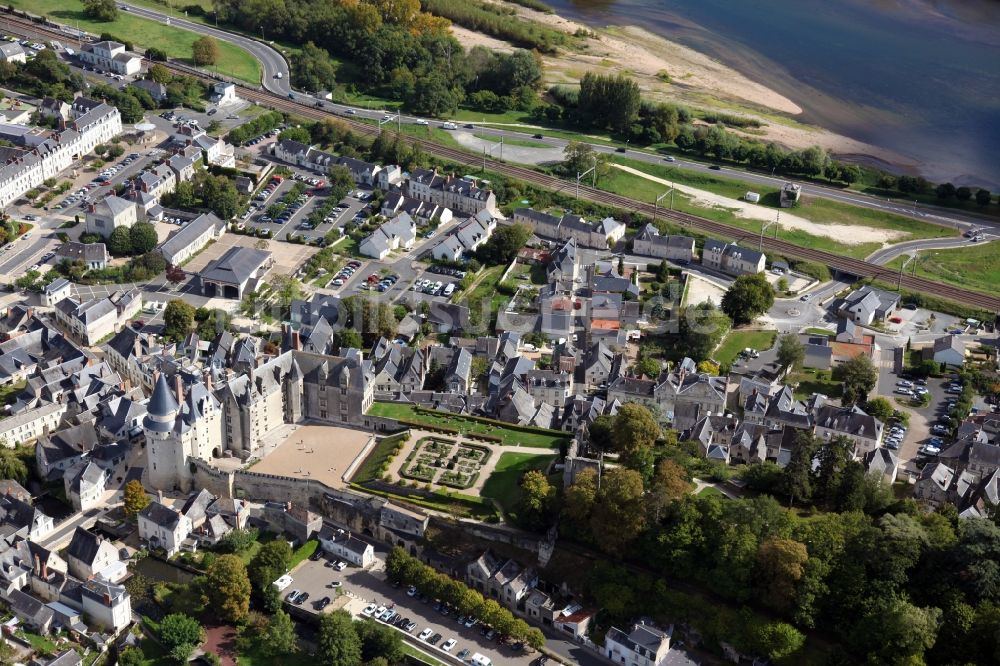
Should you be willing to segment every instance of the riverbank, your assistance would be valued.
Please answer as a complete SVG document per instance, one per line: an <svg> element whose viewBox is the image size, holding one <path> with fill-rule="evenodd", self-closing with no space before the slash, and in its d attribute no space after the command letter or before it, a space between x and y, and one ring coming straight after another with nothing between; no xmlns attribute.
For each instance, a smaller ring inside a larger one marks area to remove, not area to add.
<svg viewBox="0 0 1000 666"><path fill-rule="evenodd" d="M745 134L766 141L774 141L793 150L818 145L836 155L858 163L890 165L896 170L912 172L917 166L900 154L795 120L804 110L792 100L776 91L750 79L729 66L691 48L666 39L637 26L613 26L597 28L554 14L539 12L502 0L486 0L514 10L519 17L571 35L590 34L586 39L577 40L578 46L561 49L556 55L543 55L546 87L559 84L576 85L585 72L625 74L637 80L645 98L680 103L699 109L720 111L756 118L764 125ZM453 25L453 35L468 48L480 45L497 50L514 50L514 46L501 40Z"/></svg>

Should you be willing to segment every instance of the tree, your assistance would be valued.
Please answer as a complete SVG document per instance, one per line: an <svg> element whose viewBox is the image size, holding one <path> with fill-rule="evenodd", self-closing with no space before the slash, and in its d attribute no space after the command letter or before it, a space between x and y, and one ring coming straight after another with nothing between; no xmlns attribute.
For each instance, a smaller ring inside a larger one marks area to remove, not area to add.
<svg viewBox="0 0 1000 666"><path fill-rule="evenodd" d="M18 456L15 450L4 447L0 449L0 478L8 479L12 479L23 485L27 483L28 473L28 468L23 459Z"/></svg>
<svg viewBox="0 0 1000 666"><path fill-rule="evenodd" d="M137 222L130 228L130 243L133 254L144 254L153 250L156 246L158 242L157 234L154 226L147 222Z"/></svg>
<svg viewBox="0 0 1000 666"><path fill-rule="evenodd" d="M785 612L791 608L795 600L796 585L803 576L808 555L805 545L795 540L775 537L771 537L762 542L758 548L756 558L755 577L761 601L776 611Z"/></svg>
<svg viewBox="0 0 1000 666"><path fill-rule="evenodd" d="M294 625L289 615L279 608L269 619L265 628L260 637L260 643L266 654L275 657L293 654L297 649L297 638Z"/></svg>
<svg viewBox="0 0 1000 666"><path fill-rule="evenodd" d="M789 461L784 470L781 486L783 493L788 496L790 505L794 504L796 500L808 500L812 494L812 462L816 448L816 442L811 432L800 430L796 434L795 444Z"/></svg>
<svg viewBox="0 0 1000 666"><path fill-rule="evenodd" d="M878 378L878 370L866 355L857 355L835 368L833 375L835 379L841 382L843 386L842 405L852 405L866 401L869 392L875 388Z"/></svg>
<svg viewBox="0 0 1000 666"><path fill-rule="evenodd" d="M988 206L991 201L991 193L989 190L980 188L977 191L975 195L976 203L980 206Z"/></svg>
<svg viewBox="0 0 1000 666"><path fill-rule="evenodd" d="M916 606L901 598L889 597L880 600L876 597L869 612L860 618L848 637L848 641L857 654L865 655L870 663L923 663L922 656L925 651L934 645L941 619L941 610L937 608L924 608Z"/></svg>
<svg viewBox="0 0 1000 666"><path fill-rule="evenodd" d="M139 480L134 479L126 483L123 492L123 500L126 517L133 518L149 504L150 500Z"/></svg>
<svg viewBox="0 0 1000 666"><path fill-rule="evenodd" d="M333 334L332 341L334 348L350 348L359 349L363 348L363 342L361 334L353 328L343 328Z"/></svg>
<svg viewBox="0 0 1000 666"><path fill-rule="evenodd" d="M165 616L159 626L159 637L161 642L173 658L180 663L186 663L191 654L204 639L204 632L199 622L190 616L180 613L175 613Z"/></svg>
<svg viewBox="0 0 1000 666"><path fill-rule="evenodd" d="M538 470L530 470L524 474L521 480L521 491L520 514L524 522L534 529L540 529L545 527L550 506L555 496L555 491L544 474Z"/></svg>
<svg viewBox="0 0 1000 666"><path fill-rule="evenodd" d="M212 37L205 35L196 40L192 45L192 58L195 65L200 67L216 64L219 57L219 46L217 41Z"/></svg>
<svg viewBox="0 0 1000 666"><path fill-rule="evenodd" d="M648 500L648 505L651 522L658 523L665 513L668 506L674 502L683 498L691 491L691 485L689 475L683 467L671 459L663 459L657 466L652 482Z"/></svg>
<svg viewBox="0 0 1000 666"><path fill-rule="evenodd" d="M774 290L762 273L750 275L742 275L738 277L724 295L721 304L721 308L737 325L750 323L758 316L765 313L774 305Z"/></svg>
<svg viewBox="0 0 1000 666"><path fill-rule="evenodd" d="M148 71L148 78L158 83L167 84L173 81L173 75L167 67L158 63L151 66Z"/></svg>
<svg viewBox="0 0 1000 666"><path fill-rule="evenodd" d="M145 655L141 648L132 646L133 647L128 647L121 651L118 658L118 666L142 666L145 662Z"/></svg>
<svg viewBox="0 0 1000 666"><path fill-rule="evenodd" d="M884 422L888 421L893 415L895 410L891 402L886 398L879 396L868 400L865 405L865 412L869 415L874 417Z"/></svg>
<svg viewBox="0 0 1000 666"><path fill-rule="evenodd" d="M107 248L110 254L114 256L127 256L133 253L130 228L123 226L114 229L108 239Z"/></svg>
<svg viewBox="0 0 1000 666"><path fill-rule="evenodd" d="M263 544L248 566L248 574L253 584L259 587L270 586L273 581L288 570L292 556L292 549L285 539L277 539Z"/></svg>
<svg viewBox="0 0 1000 666"><path fill-rule="evenodd" d="M195 310L193 306L180 299L174 299L169 302L164 310L164 335L168 338L178 342L183 340L191 331L193 327Z"/></svg>
<svg viewBox="0 0 1000 666"><path fill-rule="evenodd" d="M613 429L613 437L614 445L618 451L626 453L644 449L651 449L660 434L660 427L650 411L644 406L634 403L627 403L620 408L615 418Z"/></svg>
<svg viewBox="0 0 1000 666"><path fill-rule="evenodd" d="M358 666L362 660L361 640L354 628L351 616L345 611L339 610L325 616L321 619L318 634L316 657L323 666Z"/></svg>
<svg viewBox="0 0 1000 666"><path fill-rule="evenodd" d="M634 368L637 376L644 376L652 378L656 378L660 375L661 365L657 359L646 356L641 359L636 363Z"/></svg>
<svg viewBox="0 0 1000 666"><path fill-rule="evenodd" d="M602 535L598 546L609 554L620 555L625 551L626 546L636 539L646 526L643 480L640 474L632 469L614 468L603 473L599 492L591 513L591 528L593 533Z"/></svg>
<svg viewBox="0 0 1000 666"><path fill-rule="evenodd" d="M802 363L805 357L805 347L799 339L797 335L793 333L789 333L779 337L777 352L777 359L780 366L783 370L789 370Z"/></svg>
<svg viewBox="0 0 1000 666"><path fill-rule="evenodd" d="M278 303L283 310L287 310L293 301L299 299L303 294L301 282L296 278L290 275L282 274L278 274L271 279Z"/></svg>
<svg viewBox="0 0 1000 666"><path fill-rule="evenodd" d="M593 447L601 451L610 451L613 444L613 433L615 417L608 414L601 414L595 418L587 428L589 444Z"/></svg>
<svg viewBox="0 0 1000 666"><path fill-rule="evenodd" d="M751 638L752 651L774 661L781 660L798 651L805 641L805 636L793 626L783 622L771 622L758 626L751 625L753 634Z"/></svg>
<svg viewBox="0 0 1000 666"><path fill-rule="evenodd" d="M251 587L246 566L240 557L233 555L222 555L215 560L208 569L206 590L209 601L217 617L224 622L238 623L245 619L249 610Z"/></svg>
<svg viewBox="0 0 1000 666"><path fill-rule="evenodd" d="M588 531L590 516L597 498L597 472L592 468L587 468L576 475L574 482L566 489L564 494L562 514L579 530L585 533Z"/></svg>
<svg viewBox="0 0 1000 666"><path fill-rule="evenodd" d="M368 664L377 657L382 657L392 664L400 663L405 658L400 633L385 625L376 622L370 619L366 619L353 625L361 642L361 649L362 659Z"/></svg>
<svg viewBox="0 0 1000 666"><path fill-rule="evenodd" d="M312 41L308 41L292 61L291 76L293 85L298 88L313 92L324 90L334 90L336 83L336 68L327 50L316 46Z"/></svg>
<svg viewBox="0 0 1000 666"><path fill-rule="evenodd" d="M349 169L342 165L333 165L328 172L328 183L329 195L332 200L339 201L344 197L356 186L352 175Z"/></svg>
<svg viewBox="0 0 1000 666"><path fill-rule="evenodd" d="M118 6L115 0L84 0L84 10L86 15L98 21L105 22L110 22L115 21L118 17Z"/></svg>
<svg viewBox="0 0 1000 666"><path fill-rule="evenodd" d="M513 261L517 254L526 244L532 233L529 227L521 223L516 223L512 225L500 225L492 235L489 240L477 249L476 255L480 262L487 265L505 265Z"/></svg>

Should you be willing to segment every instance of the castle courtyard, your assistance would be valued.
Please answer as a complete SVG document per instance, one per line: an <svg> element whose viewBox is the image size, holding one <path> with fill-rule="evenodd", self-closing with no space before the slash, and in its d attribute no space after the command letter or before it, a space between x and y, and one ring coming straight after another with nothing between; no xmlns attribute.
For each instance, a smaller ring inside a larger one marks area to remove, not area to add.
<svg viewBox="0 0 1000 666"><path fill-rule="evenodd" d="M323 425L302 425L294 428L281 443L268 453L262 460L251 467L250 471L290 477L316 480L334 488L346 486L345 473L360 456L371 438L370 434L359 430Z"/></svg>

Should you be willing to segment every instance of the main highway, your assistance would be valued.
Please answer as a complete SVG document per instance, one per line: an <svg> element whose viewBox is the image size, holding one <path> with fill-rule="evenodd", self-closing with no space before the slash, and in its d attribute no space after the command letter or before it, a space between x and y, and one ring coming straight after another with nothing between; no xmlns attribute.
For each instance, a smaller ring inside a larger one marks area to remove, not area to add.
<svg viewBox="0 0 1000 666"><path fill-rule="evenodd" d="M874 263L797 245L782 239L764 238L759 241L767 253L821 263L837 273L898 283L901 288L915 293L932 295L978 307L994 313L1000 312L1000 295L982 293L912 275L906 275ZM678 211L656 210L652 204L631 199L581 184L577 192L581 199L651 217L658 213L660 217L699 232L723 238L747 241L753 234L725 224ZM418 145L427 153L461 165L483 165L487 170L525 181L549 190L568 192L575 189L571 183L532 169L491 159L484 159L465 151L413 137L412 142ZM307 119L319 120L330 116L330 107L307 95L292 92L282 95L274 91L239 84L238 94L248 100ZM36 34L46 39L64 36L58 30L14 16L8 18L8 28ZM377 133L379 128L348 115L343 120L355 131L370 135ZM173 62L167 66L181 73L212 79L212 75L184 64ZM200 29L206 28L198 24L190 24Z"/></svg>

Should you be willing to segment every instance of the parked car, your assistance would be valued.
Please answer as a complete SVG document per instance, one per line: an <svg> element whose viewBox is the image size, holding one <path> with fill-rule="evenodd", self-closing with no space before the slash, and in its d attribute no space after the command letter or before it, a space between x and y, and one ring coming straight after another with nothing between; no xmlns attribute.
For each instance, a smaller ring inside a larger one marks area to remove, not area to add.
<svg viewBox="0 0 1000 666"><path fill-rule="evenodd" d="M449 639L440 647L443 651L447 652L451 651L458 642L454 639Z"/></svg>
<svg viewBox="0 0 1000 666"><path fill-rule="evenodd" d="M426 628L418 635L418 639L422 641L426 641L433 633L432 629Z"/></svg>

